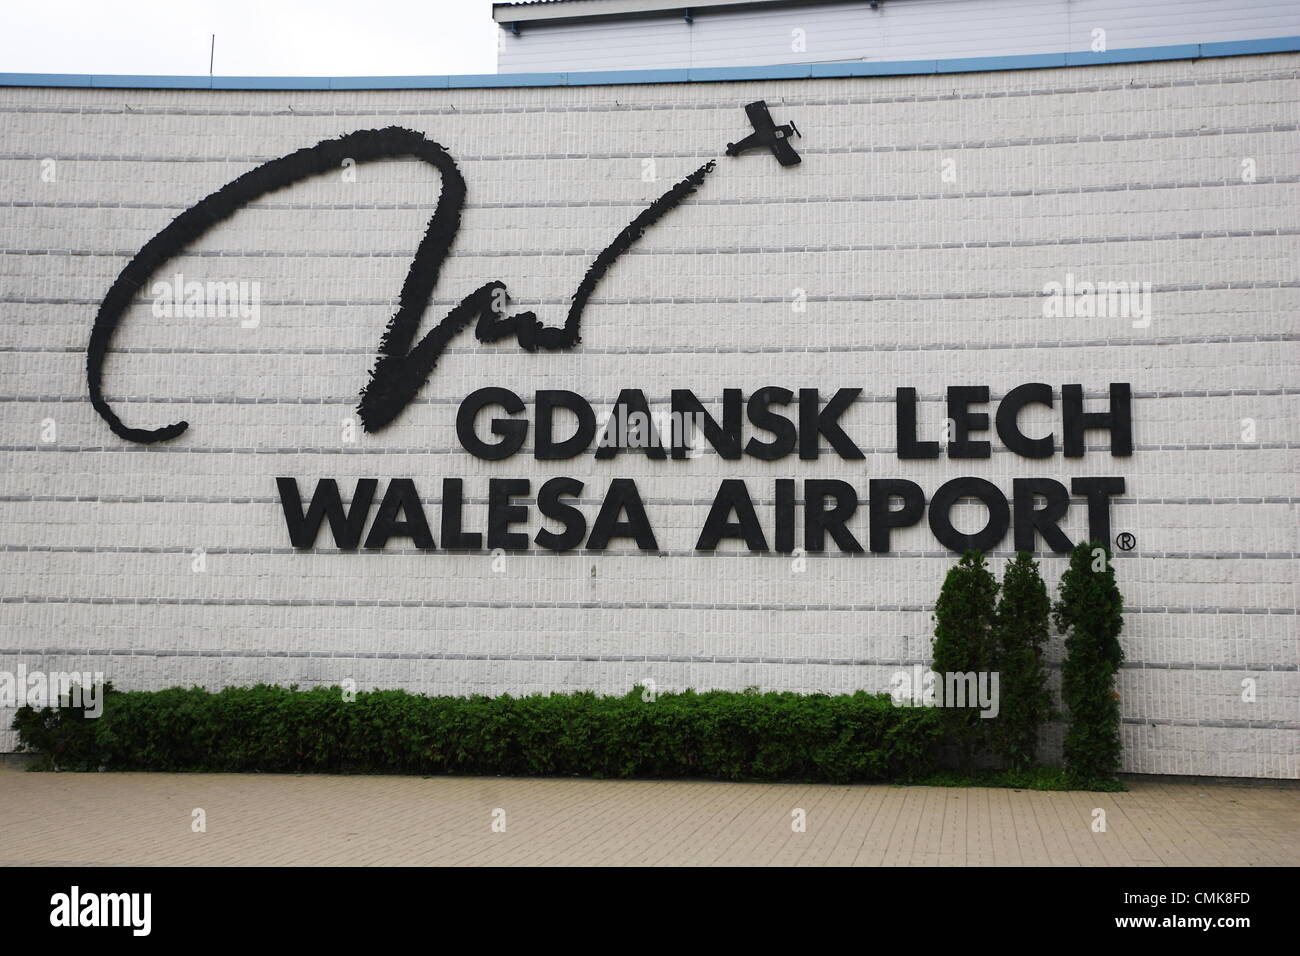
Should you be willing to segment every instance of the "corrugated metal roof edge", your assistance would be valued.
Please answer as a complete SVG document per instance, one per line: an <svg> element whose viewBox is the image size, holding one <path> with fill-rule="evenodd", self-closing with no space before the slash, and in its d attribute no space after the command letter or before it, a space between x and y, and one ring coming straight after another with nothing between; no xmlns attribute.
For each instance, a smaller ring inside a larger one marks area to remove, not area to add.
<svg viewBox="0 0 1300 956"><path fill-rule="evenodd" d="M264 90L381 90L610 85L912 75L1034 69L1114 63L1190 59L1300 51L1300 35L1264 39L1122 49L1103 52L1075 52L949 59L868 62L854 61L823 63L676 69L428 76L354 77L264 77L0 73L0 86L63 88Z"/></svg>

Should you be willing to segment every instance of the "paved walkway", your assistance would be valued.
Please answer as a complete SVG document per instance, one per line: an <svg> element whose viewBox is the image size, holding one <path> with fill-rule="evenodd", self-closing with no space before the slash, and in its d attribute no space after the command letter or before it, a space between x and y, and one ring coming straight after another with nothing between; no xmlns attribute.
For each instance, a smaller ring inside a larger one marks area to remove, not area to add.
<svg viewBox="0 0 1300 956"><path fill-rule="evenodd" d="M990 789L560 779L241 775L31 773L0 765L0 865L193 864L222 865L546 864L671 865L1300 865L1300 790L1177 781L1132 783L1128 794L1052 793ZM192 832L195 809L206 814L206 832ZM1105 810L1105 833L1092 830L1096 809ZM796 810L804 811L806 831L795 833Z"/></svg>

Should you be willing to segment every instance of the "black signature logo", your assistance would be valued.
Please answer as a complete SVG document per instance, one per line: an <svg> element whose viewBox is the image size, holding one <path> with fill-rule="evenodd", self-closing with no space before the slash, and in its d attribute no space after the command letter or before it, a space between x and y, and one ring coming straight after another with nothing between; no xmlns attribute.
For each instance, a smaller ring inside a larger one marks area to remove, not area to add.
<svg viewBox="0 0 1300 956"><path fill-rule="evenodd" d="M414 339L438 281L440 269L455 240L466 196L466 183L449 151L414 130L391 127L377 130L361 130L296 151L252 169L190 207L144 245L114 281L97 311L87 351L87 378L92 405L116 435L128 441L147 444L175 439L189 427L183 420L154 430L126 426L103 396L103 364L121 318L150 277L216 225L268 193L340 168L346 159L359 163L385 158L416 157L437 169L441 179L440 197L403 282L398 307L381 338L377 357L357 408L364 431L375 432L391 423L420 391L452 339L474 322L476 339L487 344L513 336L524 351L573 349L580 341L582 314L593 292L613 263L653 226L701 186L716 164L710 159L642 210L596 257L576 289L563 326L544 326L532 311L506 315L503 306L510 300L504 282L492 280L470 293L418 341ZM732 156L766 146L784 167L800 161L788 139L799 133L792 124L777 127L761 100L745 107L755 131L725 151Z"/></svg>

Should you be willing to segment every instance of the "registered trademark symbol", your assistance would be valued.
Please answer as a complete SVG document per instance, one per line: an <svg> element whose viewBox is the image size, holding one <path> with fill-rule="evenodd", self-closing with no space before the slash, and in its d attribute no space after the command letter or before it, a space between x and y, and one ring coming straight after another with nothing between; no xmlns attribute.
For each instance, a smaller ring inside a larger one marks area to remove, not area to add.
<svg viewBox="0 0 1300 956"><path fill-rule="evenodd" d="M1125 551L1130 551L1136 546L1136 540L1135 535L1125 532L1118 535L1116 539L1116 543L1120 550Z"/></svg>

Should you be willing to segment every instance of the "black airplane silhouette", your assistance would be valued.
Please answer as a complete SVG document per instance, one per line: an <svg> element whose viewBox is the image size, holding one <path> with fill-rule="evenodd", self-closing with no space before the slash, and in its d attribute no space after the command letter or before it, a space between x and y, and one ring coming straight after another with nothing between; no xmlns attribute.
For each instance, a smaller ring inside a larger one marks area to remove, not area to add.
<svg viewBox="0 0 1300 956"><path fill-rule="evenodd" d="M755 131L737 143L727 143L726 154L733 157L751 149L759 147L768 147L782 166L789 166L799 164L801 160L789 141L790 135L797 136L801 135L793 123L787 125L777 126L771 117L766 102L761 100L746 105L745 110Z"/></svg>

